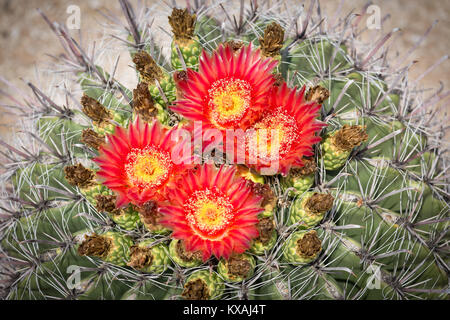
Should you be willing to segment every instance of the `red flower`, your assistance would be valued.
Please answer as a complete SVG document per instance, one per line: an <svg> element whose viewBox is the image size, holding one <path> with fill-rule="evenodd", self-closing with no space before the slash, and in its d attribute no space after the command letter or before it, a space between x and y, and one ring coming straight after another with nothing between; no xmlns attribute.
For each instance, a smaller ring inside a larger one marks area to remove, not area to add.
<svg viewBox="0 0 450 320"><path fill-rule="evenodd" d="M312 146L322 139L315 134L326 125L315 119L319 115L320 105L314 102L308 102L304 101L305 86L298 93L296 88L290 90L284 82L281 87L274 87L269 100L269 110L265 112L264 116L251 129L246 132L246 161L248 166L254 168L261 173L263 169L268 170L269 174L281 173L287 175L291 167L303 167L302 157L313 155L313 151ZM272 167L275 171L269 170Z"/></svg>
<svg viewBox="0 0 450 320"><path fill-rule="evenodd" d="M97 174L104 179L103 184L118 194L117 206L121 207L131 202L136 205L141 205L149 200L161 200L165 198L165 190L176 182L180 175L187 170L192 160L190 155L185 159L181 158L174 162L172 157L183 153L175 151L184 147L184 143L175 141L176 129L168 130L155 120L152 124L143 123L137 118L135 122L129 125L127 130L121 127L116 127L114 135L108 135L108 143L100 148L100 155L93 160L101 167Z"/></svg>
<svg viewBox="0 0 450 320"><path fill-rule="evenodd" d="M260 54L260 49L253 51L251 44L235 53L229 45L221 46L210 56L204 51L200 60L198 72L188 69L187 80L178 83L178 87L182 92L183 98L175 103L171 110L179 113L189 120L202 122L203 131L212 128L223 130L240 128L245 130L259 119L266 105L270 90L275 80L271 72L278 62L270 58L264 59Z"/></svg>
<svg viewBox="0 0 450 320"><path fill-rule="evenodd" d="M176 188L171 188L167 194L168 202L161 205L159 209L163 216L159 223L173 230L173 237L184 240L187 250L193 251L202 250L204 260L208 259L212 254L218 257L229 258L232 253L242 253L249 248L252 239L258 237L258 231L256 227L258 220L257 215L263 211L260 204L262 199L254 194L250 188L246 186L245 180L236 176L236 168L222 166L217 170L214 165L206 164L195 171L190 171L185 177L183 182Z"/></svg>

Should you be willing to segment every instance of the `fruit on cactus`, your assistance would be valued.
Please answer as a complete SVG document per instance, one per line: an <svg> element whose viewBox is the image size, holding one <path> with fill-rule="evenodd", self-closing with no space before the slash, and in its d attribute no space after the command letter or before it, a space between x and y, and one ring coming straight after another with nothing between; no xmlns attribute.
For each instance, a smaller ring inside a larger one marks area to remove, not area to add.
<svg viewBox="0 0 450 320"><path fill-rule="evenodd" d="M368 139L368 136L363 126L357 125L350 126L345 124L340 130L330 133L324 141L322 145L323 153L323 159L324 165L327 170L334 170L338 169L344 165L352 150Z"/></svg>
<svg viewBox="0 0 450 320"><path fill-rule="evenodd" d="M178 143L174 139L175 129L169 130L163 127L155 120L152 124L144 123L137 117L134 123L130 124L127 130L121 127L116 127L114 135L108 136L108 143L100 148L100 155L93 160L101 167L97 175L104 179L103 184L118 194L116 206L120 207L132 203L139 206L150 200L160 200L165 198L165 190L177 180L180 174L188 169L188 158L179 159L175 164L172 153Z"/></svg>
<svg viewBox="0 0 450 320"><path fill-rule="evenodd" d="M253 275L256 263L254 257L248 254L242 254L238 255L234 255L227 259L221 259L218 264L218 273L222 276L225 281L230 282L239 282L244 281L249 278Z"/></svg>
<svg viewBox="0 0 450 320"><path fill-rule="evenodd" d="M294 232L285 244L283 254L284 259L288 262L292 264L304 264L309 263L315 260L318 256L322 250L321 240L319 238L315 230L308 231L300 231Z"/></svg>
<svg viewBox="0 0 450 320"><path fill-rule="evenodd" d="M265 111L262 119L255 123L250 131L246 135L246 142L247 162L250 167L254 168L259 172L271 175L278 173L286 176L291 168L298 168L303 166L302 158L305 156L313 156L312 146L322 139L316 135L324 126L324 124L316 120L320 107L316 102L305 102L305 86L298 92L295 88L290 90L285 83L280 87L275 87L271 92L268 103L269 109Z"/></svg>
<svg viewBox="0 0 450 320"><path fill-rule="evenodd" d="M191 121L201 121L203 133L208 129L218 129L224 132L228 129L240 129L245 130L257 121L261 116L262 111L267 107L267 98L274 81L271 73L275 65L273 59L265 59L261 57L260 50L254 50L251 44L242 48L235 54L230 44L222 45L209 56L204 50L200 59L198 72L190 69L187 72L187 80L178 84L183 96L171 109Z"/></svg>
<svg viewBox="0 0 450 320"><path fill-rule="evenodd" d="M136 208L139 213L140 219L144 226L146 230L153 234L158 234L162 235L170 233L170 230L162 226L160 222L162 215L158 210L158 202L151 200L145 202L141 205Z"/></svg>
<svg viewBox="0 0 450 320"><path fill-rule="evenodd" d="M185 246L188 251L201 251L203 260L207 260L212 255L228 258L234 253L242 253L250 247L251 240L259 235L256 226L258 222L257 215L263 211L260 205L261 198L253 194L251 189L247 187L244 179L236 177L236 168L223 166L217 169L211 164L205 164L198 170L188 172L181 183L175 188L169 189L167 193L168 204L162 203L159 209L163 216L160 222L173 231L172 237L183 240Z"/></svg>
<svg viewBox="0 0 450 320"><path fill-rule="evenodd" d="M84 93L81 100L82 109L83 113L89 117L93 122L93 126L95 131L100 135L105 135L106 133L113 134L115 126L112 121L115 121L116 123L123 124L124 120L122 116L118 112L114 112L107 108L97 100L91 97Z"/></svg>
<svg viewBox="0 0 450 320"><path fill-rule="evenodd" d="M162 107L162 106L167 107L167 103L172 103L175 99L175 84L171 76L163 69L159 66L157 64L150 54L145 51L139 51L134 55L133 60L137 70L139 72L141 81L148 84L148 89L157 106Z"/></svg>
<svg viewBox="0 0 450 320"><path fill-rule="evenodd" d="M308 229L317 225L323 218L326 212L332 208L334 200L333 196L330 194L326 194L314 192L306 192L299 198L295 199L291 208L288 224L297 224L299 228Z"/></svg>
<svg viewBox="0 0 450 320"><path fill-rule="evenodd" d="M223 281L214 271L206 270L199 270L194 272L186 279L182 293L182 297L187 300L214 300L218 299L222 296L225 286Z"/></svg>
<svg viewBox="0 0 450 320"><path fill-rule="evenodd" d="M171 59L172 67L176 70L183 69L183 67L192 68L197 65L199 56L201 51L201 47L198 38L194 35L196 20L196 15L189 13L188 9L180 9L174 8L168 19L174 35L174 39L171 46ZM182 60L179 58L181 53Z"/></svg>
<svg viewBox="0 0 450 320"><path fill-rule="evenodd" d="M95 194L94 198L97 211L107 213L114 222L122 228L129 231L133 230L140 227L141 223L140 217L138 213L135 209L133 205L129 205L125 208L116 208L116 195L104 194Z"/></svg>
<svg viewBox="0 0 450 320"><path fill-rule="evenodd" d="M137 88L133 90L133 108L137 115L145 122L152 122L155 118L163 124L168 124L169 116L167 112L161 104L155 102L150 93L148 84L144 82L140 82L137 87Z"/></svg>
<svg viewBox="0 0 450 320"><path fill-rule="evenodd" d="M177 264L182 267L189 268L200 266L202 263L202 251L188 251L185 246L183 240L172 239L170 243L169 248L170 255L173 260Z"/></svg>
<svg viewBox="0 0 450 320"><path fill-rule="evenodd" d="M130 246L130 259L127 265L133 268L141 271L147 273L161 273L165 271L170 264L170 259L168 255L168 249L166 245L162 243L154 244L152 240L145 240Z"/></svg>
<svg viewBox="0 0 450 320"><path fill-rule="evenodd" d="M78 253L82 256L89 256L96 257L108 262L121 266L125 266L130 258L130 248L133 243L129 237L117 232L110 231L103 234L86 235L83 241L78 245Z"/></svg>
<svg viewBox="0 0 450 320"><path fill-rule="evenodd" d="M289 175L281 178L280 183L284 191L290 188L289 192L288 192L290 196L300 195L310 189L314 183L315 175L317 168L314 158L305 158L305 156L302 160L304 166L300 168L291 169Z"/></svg>
<svg viewBox="0 0 450 320"><path fill-rule="evenodd" d="M275 226L275 222L273 217L260 217L257 227L259 235L258 238L254 239L254 240L250 249L251 252L257 255L262 255L268 252L275 246L277 239L277 232Z"/></svg>

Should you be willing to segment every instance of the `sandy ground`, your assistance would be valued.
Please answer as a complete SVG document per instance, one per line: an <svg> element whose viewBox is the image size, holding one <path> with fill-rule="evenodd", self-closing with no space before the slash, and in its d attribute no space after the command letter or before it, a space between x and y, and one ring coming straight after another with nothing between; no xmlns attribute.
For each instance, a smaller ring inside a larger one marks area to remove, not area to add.
<svg viewBox="0 0 450 320"><path fill-rule="evenodd" d="M118 1L104 0L0 0L0 75L9 80L20 88L26 88L25 80L29 80L47 85L45 77L38 78L35 71L47 68L50 58L45 54L58 55L63 52L55 36L49 29L35 8L39 8L47 14L51 20L65 22L68 17L67 8L72 5L79 6L81 15L81 29L84 45L100 39L105 31L98 23L105 20L97 11L107 9L120 15L120 7ZM440 58L448 53L449 49L448 39L450 27L450 0L402 0L376 1L372 2L380 7L381 15L391 14L381 31L375 30L372 34L375 39L379 39L381 32L386 32L393 28L401 29L391 41L395 41L395 46L400 53L410 48L435 20L440 20L423 44L411 57L416 63L411 70L410 77L414 79ZM425 87L438 87L441 81L447 89L450 84L450 63L448 60L422 79L421 84ZM125 52L121 57L118 78L125 84L133 86L136 80L134 74L129 67L130 63ZM4 109L0 109L0 135L8 141L15 121ZM366 2L365 0L343 1L341 10L339 14L343 16L354 8L357 13ZM337 12L341 1L320 0L323 11L330 16ZM166 23L165 17L156 17L155 24ZM294 6L302 5L303 1L288 1ZM152 4L158 1L146 0L146 4ZM10 92L0 83L0 89ZM4 98L0 96L0 102L5 102ZM450 110L448 103L445 110ZM311 2L305 1L307 7ZM133 5L138 1L132 0ZM176 1L180 3L185 1Z"/></svg>

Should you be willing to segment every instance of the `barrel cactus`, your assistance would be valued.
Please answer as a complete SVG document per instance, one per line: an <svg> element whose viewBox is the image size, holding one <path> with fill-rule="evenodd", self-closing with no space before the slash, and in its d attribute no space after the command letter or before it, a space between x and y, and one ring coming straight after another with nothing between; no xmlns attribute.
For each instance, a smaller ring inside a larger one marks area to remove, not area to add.
<svg viewBox="0 0 450 320"><path fill-rule="evenodd" d="M148 22L160 12L150 8L135 8L126 0L120 0L127 24L110 27L129 50L139 84L130 90L119 82L115 67L110 73L99 65L94 51L82 48L63 25L53 23L41 13L68 52L59 59L70 83L57 86L66 102L57 103L54 90L47 91L28 82L32 94L12 97L13 109L22 112L24 127L12 143L1 142L9 162L4 165L0 232L1 294L5 299L448 299L449 198L447 164L442 143L442 131L427 107L440 100L439 92L428 100L407 78L408 66L393 70L381 52L387 37L367 46L357 36L366 29L361 24L362 16L350 15L329 25L323 22L317 2L311 2L310 8L282 6L280 2L241 1L236 17L229 3L209 5L208 1L190 1L187 8L171 8L167 13L172 41L159 43L153 36L162 30ZM252 131L245 135L243 163L234 164L237 148L234 140L225 142L223 155L215 149L204 155L210 144L195 149L175 164L173 154L190 148L190 144L176 136L183 131L205 139L208 129ZM262 142L266 130L277 130L278 136L269 136L269 151L252 163L251 155L257 154L247 144ZM194 121L202 121L203 129L197 131Z"/></svg>

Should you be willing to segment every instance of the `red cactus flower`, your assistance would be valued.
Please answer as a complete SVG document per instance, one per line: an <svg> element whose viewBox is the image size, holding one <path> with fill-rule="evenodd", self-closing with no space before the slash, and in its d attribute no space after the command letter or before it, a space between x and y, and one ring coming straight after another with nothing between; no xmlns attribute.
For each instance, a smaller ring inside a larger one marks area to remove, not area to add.
<svg viewBox="0 0 450 320"><path fill-rule="evenodd" d="M177 84L182 93L183 98L175 103L171 110L179 113L189 120L202 122L203 131L212 128L216 128L221 130L241 128L243 131L259 119L266 105L270 90L275 80L271 72L278 62L270 58L265 59L261 57L260 50L253 50L251 45L242 48L235 54L230 45L222 45L210 56L204 51L200 60L198 72L188 69L187 80Z"/></svg>
<svg viewBox="0 0 450 320"><path fill-rule="evenodd" d="M296 88L290 90L284 82L280 87L276 87L272 90L269 101L269 110L265 112L264 116L251 129L246 132L246 157L247 165L261 172L266 168L268 174L282 173L283 175L287 175L291 167L303 167L302 157L313 155L312 146L322 139L315 134L326 125L316 119L321 105L314 102L306 102L304 97L305 86L298 93Z"/></svg>
<svg viewBox="0 0 450 320"><path fill-rule="evenodd" d="M161 200L165 198L165 190L176 182L180 175L188 169L192 159L184 159L182 153L175 151L184 147L184 142L177 142L175 138L176 129L168 130L155 120L152 124L144 123L137 118L135 122L130 124L127 130L121 127L116 127L114 135L108 135L108 142L99 149L100 155L93 160L101 167L97 175L104 179L103 184L118 194L116 206L121 207L131 202L136 205L140 205L150 200ZM178 157L174 162L173 155Z"/></svg>
<svg viewBox="0 0 450 320"><path fill-rule="evenodd" d="M203 259L207 260L212 254L218 257L229 258L232 253L242 253L250 247L251 240L259 236L256 226L258 222L257 215L262 211L261 204L261 198L252 193L252 189L246 186L245 180L236 176L236 168L223 166L217 169L212 164L205 164L196 171L190 171L185 177L183 183L179 184L177 188L171 188L168 193L168 202L161 205L159 209L163 216L159 223L173 230L173 237L184 240L187 250L194 251L200 250L203 254Z"/></svg>

